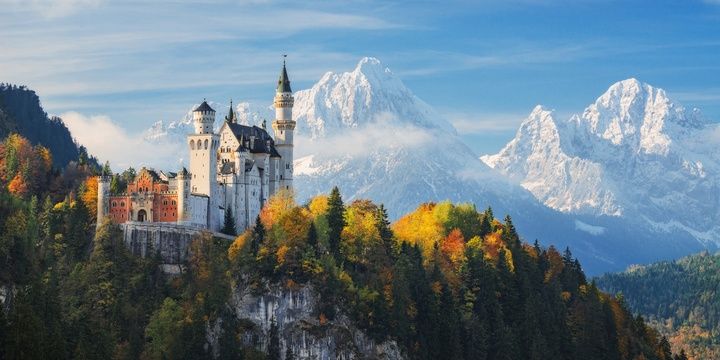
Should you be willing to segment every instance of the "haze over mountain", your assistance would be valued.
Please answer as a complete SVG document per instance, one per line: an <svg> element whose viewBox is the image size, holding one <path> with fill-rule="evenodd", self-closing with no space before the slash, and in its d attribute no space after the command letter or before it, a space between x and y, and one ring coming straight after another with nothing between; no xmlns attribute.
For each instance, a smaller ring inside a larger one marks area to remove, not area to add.
<svg viewBox="0 0 720 360"><path fill-rule="evenodd" d="M510 212L516 218L523 236L563 248L569 244L591 273L623 269L628 265L675 257L703 249L707 239L677 227L648 226L643 214L632 212L613 190L622 183L604 184L599 165L581 159L573 160L579 170L573 173L584 174L586 182L568 187L582 199L550 202L537 194L543 183L533 188L525 181L499 166L501 155L480 159L458 136L453 126L417 97L386 67L376 58L363 58L352 71L343 73L326 73L311 89L296 91L294 113L297 122L295 187L301 203L317 193L327 192L335 185L339 186L347 200L366 198L388 205L392 218L411 210L423 202L448 200L474 203L481 208L491 205L499 216ZM645 130L629 130L639 111L634 108L625 110L627 124L615 124L602 106L586 115L595 119L599 126L622 130L613 139L623 139L630 149L638 148L630 139L647 147L649 154L641 159L663 154L661 139L652 144L649 139L661 138L656 125ZM192 131L191 115L167 124L159 122L145 133L145 139L156 143L185 144L185 134ZM240 103L235 107L242 123L259 124L265 119L270 122L274 116L271 105ZM693 111L691 119L671 105L664 105L673 111L673 128L698 129L704 124ZM550 126L537 136L538 143L534 159L546 159L544 149L553 144L554 131ZM599 152L609 160L622 157L588 141L582 148L586 153ZM554 122L551 113L538 107L526 123ZM228 110L227 105L211 103L217 111L216 126L220 124ZM529 149L522 154L532 154L533 145L522 137L514 146L518 149ZM649 113L660 114L664 101L658 97L656 109ZM704 181L698 181L698 190L709 191ZM662 214L651 213L656 222L662 221ZM578 138L574 146L580 149L585 140ZM564 209L574 203L578 209ZM654 175L648 171L646 182ZM499 171L492 169L485 162L497 167ZM543 144L538 139L551 139ZM676 201L666 197L670 205Z"/></svg>
<svg viewBox="0 0 720 360"><path fill-rule="evenodd" d="M558 119L552 111L538 106L521 125L515 137L498 154L482 156L483 161L519 183L549 207L566 213L629 218L635 219L646 229L663 233L683 232L711 246L720 245L720 226L716 221L720 215L720 194L718 180L720 169L720 126L705 120L697 109L687 109L671 100L664 91L632 78L614 84L581 114L572 116L568 119Z"/></svg>

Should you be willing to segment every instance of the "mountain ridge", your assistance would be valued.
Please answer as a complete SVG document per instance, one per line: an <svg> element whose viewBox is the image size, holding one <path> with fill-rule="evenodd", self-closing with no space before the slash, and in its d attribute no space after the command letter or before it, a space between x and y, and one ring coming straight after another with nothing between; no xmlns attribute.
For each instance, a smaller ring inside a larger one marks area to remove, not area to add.
<svg viewBox="0 0 720 360"><path fill-rule="evenodd" d="M647 226L663 233L673 229L684 231L704 242L718 244L720 229L702 214L720 214L720 199L717 195L720 158L712 147L702 142L720 127L707 121L696 108L688 110L672 101L664 91L632 78L614 84L580 115L576 114L565 120L558 120L551 111L544 113L542 118L538 117L535 110L521 125L515 137L499 153L480 157L486 164L517 181L549 207L567 213L642 218Z"/></svg>

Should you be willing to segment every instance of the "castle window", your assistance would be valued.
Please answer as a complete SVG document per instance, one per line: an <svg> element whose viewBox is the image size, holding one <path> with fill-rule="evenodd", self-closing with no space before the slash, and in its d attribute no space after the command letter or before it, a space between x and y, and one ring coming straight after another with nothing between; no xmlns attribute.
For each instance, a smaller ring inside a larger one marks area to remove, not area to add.
<svg viewBox="0 0 720 360"><path fill-rule="evenodd" d="M190 144L191 150L195 150L195 144L194 140L190 140Z"/></svg>
<svg viewBox="0 0 720 360"><path fill-rule="evenodd" d="M122 203L121 201L120 206L124 207L125 205L123 201Z"/></svg>
<svg viewBox="0 0 720 360"><path fill-rule="evenodd" d="M116 202L113 202L112 205L113 207L117 206Z"/></svg>
<svg viewBox="0 0 720 360"><path fill-rule="evenodd" d="M171 203L172 205L176 205L176 201L174 199Z"/></svg>
<svg viewBox="0 0 720 360"><path fill-rule="evenodd" d="M208 147L208 142L207 138L204 142L204 149L207 149Z"/></svg>

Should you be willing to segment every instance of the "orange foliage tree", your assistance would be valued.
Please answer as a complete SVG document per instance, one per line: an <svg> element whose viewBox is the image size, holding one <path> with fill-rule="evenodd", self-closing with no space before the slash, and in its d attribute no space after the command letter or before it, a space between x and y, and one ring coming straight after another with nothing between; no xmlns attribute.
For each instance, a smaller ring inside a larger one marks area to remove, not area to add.
<svg viewBox="0 0 720 360"><path fill-rule="evenodd" d="M83 185L83 192L81 195L81 199L85 205L88 210L91 221L95 221L97 212L98 184L97 177L91 176L86 179Z"/></svg>

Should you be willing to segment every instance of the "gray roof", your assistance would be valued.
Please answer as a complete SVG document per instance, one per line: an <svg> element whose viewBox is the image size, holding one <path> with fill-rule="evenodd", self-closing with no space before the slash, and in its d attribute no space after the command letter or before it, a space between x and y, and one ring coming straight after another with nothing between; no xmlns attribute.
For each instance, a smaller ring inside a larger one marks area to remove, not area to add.
<svg viewBox="0 0 720 360"><path fill-rule="evenodd" d="M278 93L285 92L292 92L290 85L290 81L287 73L285 63L283 63L283 67L278 81L277 91Z"/></svg>
<svg viewBox="0 0 720 360"><path fill-rule="evenodd" d="M240 147L252 153L265 153L270 154L271 157L280 157L280 156L275 147L274 140L267 132L266 130L256 126L248 126L236 123L227 123L230 129L240 143ZM251 141L254 137L254 142Z"/></svg>
<svg viewBox="0 0 720 360"><path fill-rule="evenodd" d="M203 112L207 111L211 112L215 112L215 110L211 108L207 102L205 101L203 101L197 108L192 111L197 112Z"/></svg>

